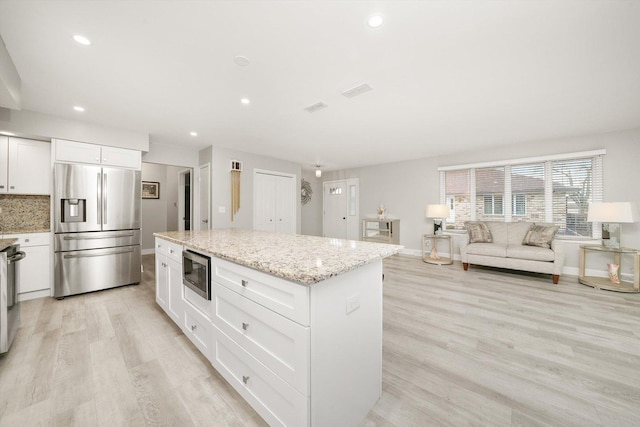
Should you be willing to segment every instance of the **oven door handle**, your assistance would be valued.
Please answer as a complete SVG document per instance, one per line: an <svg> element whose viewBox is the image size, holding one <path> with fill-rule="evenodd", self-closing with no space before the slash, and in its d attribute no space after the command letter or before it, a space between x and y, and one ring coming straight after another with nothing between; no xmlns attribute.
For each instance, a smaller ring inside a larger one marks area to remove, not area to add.
<svg viewBox="0 0 640 427"><path fill-rule="evenodd" d="M10 264L17 262L25 258L26 258L26 253L22 251L18 251L12 256L7 258L7 263Z"/></svg>
<svg viewBox="0 0 640 427"><path fill-rule="evenodd" d="M80 258L97 257L111 255L116 255L121 254L130 253L134 251L134 249L127 249L129 250L118 251L96 254L83 254L73 255L65 254L63 259Z"/></svg>

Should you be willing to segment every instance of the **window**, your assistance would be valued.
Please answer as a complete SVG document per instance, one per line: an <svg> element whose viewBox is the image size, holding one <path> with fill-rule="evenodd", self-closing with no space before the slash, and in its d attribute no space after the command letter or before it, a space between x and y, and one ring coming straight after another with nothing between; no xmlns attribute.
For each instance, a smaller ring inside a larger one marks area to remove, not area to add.
<svg viewBox="0 0 640 427"><path fill-rule="evenodd" d="M551 156L532 159L520 159L496 163L488 163L440 168L441 202L449 205L453 213L447 220L447 229L464 229L464 222L470 220L503 221L509 222L521 221L553 223L560 228L559 235L568 238L599 238L599 227L594 227L586 221L589 201L603 201L602 169L604 150Z"/></svg>
<svg viewBox="0 0 640 427"><path fill-rule="evenodd" d="M512 214L518 216L526 216L526 194L512 194Z"/></svg>
<svg viewBox="0 0 640 427"><path fill-rule="evenodd" d="M484 215L498 215L502 216L504 214L503 203L503 195L484 195Z"/></svg>

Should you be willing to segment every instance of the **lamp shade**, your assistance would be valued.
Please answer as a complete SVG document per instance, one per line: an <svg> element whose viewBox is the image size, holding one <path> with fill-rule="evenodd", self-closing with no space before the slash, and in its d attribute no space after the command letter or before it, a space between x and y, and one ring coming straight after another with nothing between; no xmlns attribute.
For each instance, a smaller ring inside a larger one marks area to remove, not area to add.
<svg viewBox="0 0 640 427"><path fill-rule="evenodd" d="M449 206L445 204L430 204L432 205L427 205L425 214L426 218L448 218L450 214L449 210Z"/></svg>
<svg viewBox="0 0 640 427"><path fill-rule="evenodd" d="M587 222L620 223L631 223L636 222L639 218L635 205L629 202L610 202L606 203L602 202L593 202L589 204L587 219Z"/></svg>

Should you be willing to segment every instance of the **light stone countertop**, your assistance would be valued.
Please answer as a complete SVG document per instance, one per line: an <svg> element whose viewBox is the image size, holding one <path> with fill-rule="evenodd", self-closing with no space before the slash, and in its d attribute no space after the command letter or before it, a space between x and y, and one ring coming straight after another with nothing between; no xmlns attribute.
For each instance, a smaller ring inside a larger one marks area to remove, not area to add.
<svg viewBox="0 0 640 427"><path fill-rule="evenodd" d="M19 240L14 238L10 238L8 239L0 239L0 251L2 251L4 250L12 244L17 242Z"/></svg>
<svg viewBox="0 0 640 427"><path fill-rule="evenodd" d="M241 229L219 229L217 230L191 231L174 231L154 233L154 237L159 237L195 250L208 253L220 258L289 280L308 285L313 284L352 270L376 260L397 254L404 246L299 235L293 235Z"/></svg>
<svg viewBox="0 0 640 427"><path fill-rule="evenodd" d="M3 235L22 234L44 233L50 233L52 229L48 228L31 228L29 229L8 229L0 230Z"/></svg>

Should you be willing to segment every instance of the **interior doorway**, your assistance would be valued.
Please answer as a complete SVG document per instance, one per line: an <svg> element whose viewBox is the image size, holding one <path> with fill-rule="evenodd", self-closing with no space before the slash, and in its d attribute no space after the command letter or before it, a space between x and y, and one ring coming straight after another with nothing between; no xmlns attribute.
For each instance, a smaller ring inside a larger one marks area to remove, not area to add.
<svg viewBox="0 0 640 427"><path fill-rule="evenodd" d="M210 217L211 211L210 194L211 178L210 163L199 166L199 191L200 219L199 230L206 230L210 229Z"/></svg>
<svg viewBox="0 0 640 427"><path fill-rule="evenodd" d="M192 173L190 168L180 172L179 177L179 211L178 216L179 220L178 227L179 231L191 230L191 217L193 208L192 205L191 189Z"/></svg>

